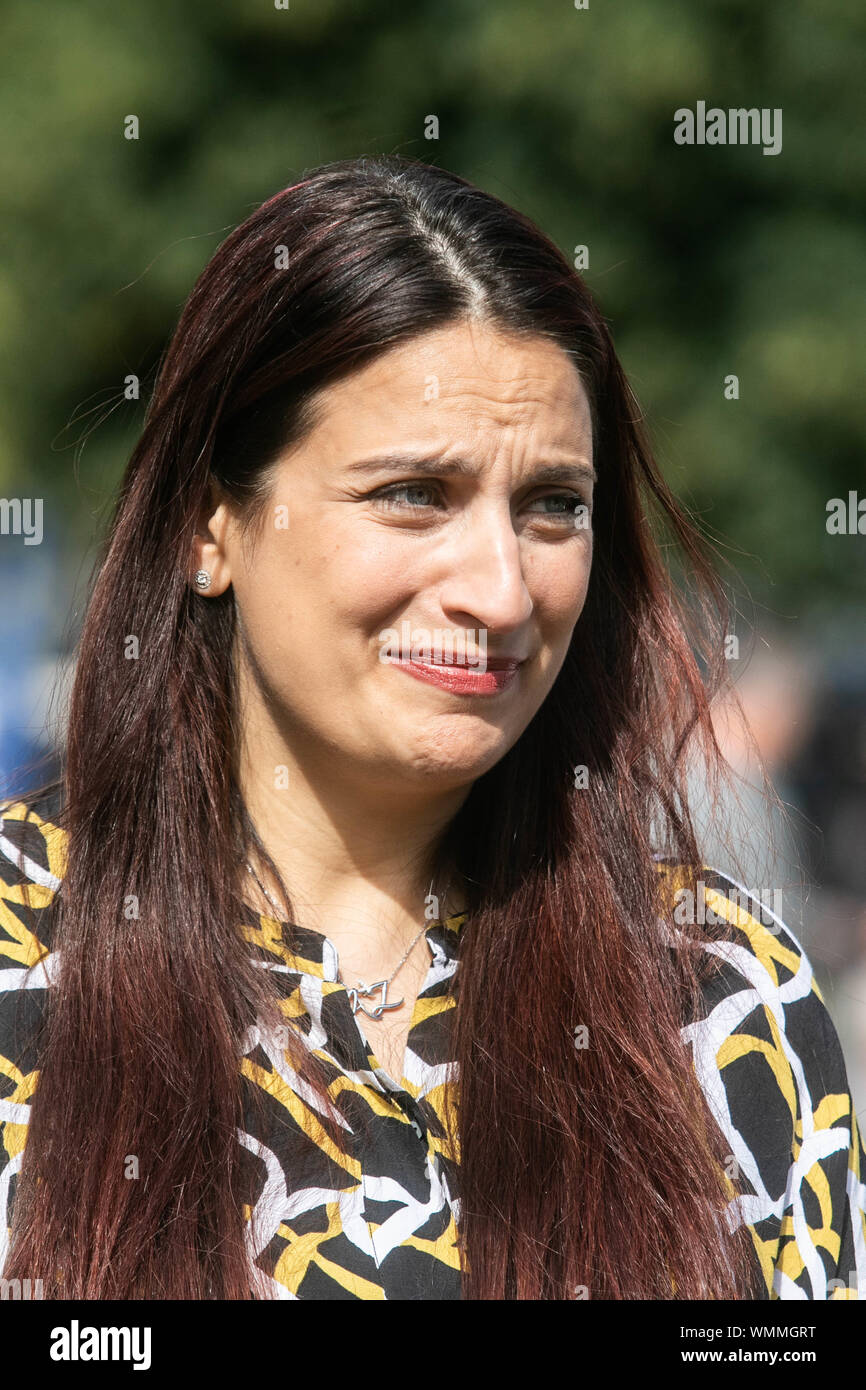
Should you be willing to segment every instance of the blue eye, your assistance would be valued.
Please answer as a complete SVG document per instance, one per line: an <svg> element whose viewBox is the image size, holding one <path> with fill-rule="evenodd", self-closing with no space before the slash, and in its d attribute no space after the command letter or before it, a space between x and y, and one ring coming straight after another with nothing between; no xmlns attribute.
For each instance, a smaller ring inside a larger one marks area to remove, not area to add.
<svg viewBox="0 0 866 1390"><path fill-rule="evenodd" d="M385 509L400 508L407 505L412 509L418 509L416 505L396 500L394 494L399 493L431 493L436 491L430 484L416 482L392 485L371 498L374 504ZM427 504L421 503L422 507Z"/></svg>
<svg viewBox="0 0 866 1390"><path fill-rule="evenodd" d="M588 506L584 498L579 495L568 493L550 494L533 499L533 502L559 502L564 504L563 509L546 514L552 516L561 516L570 520L574 518L576 508L581 505Z"/></svg>
<svg viewBox="0 0 866 1390"><path fill-rule="evenodd" d="M391 484L370 496L369 501L376 507L383 510L421 510L434 507L440 490L436 484L419 481ZM535 514L554 520L574 524L577 508L583 506L589 508L589 504L585 497L571 492L545 494L530 500L529 510L537 503L560 504L554 509ZM432 502L424 498L435 498Z"/></svg>

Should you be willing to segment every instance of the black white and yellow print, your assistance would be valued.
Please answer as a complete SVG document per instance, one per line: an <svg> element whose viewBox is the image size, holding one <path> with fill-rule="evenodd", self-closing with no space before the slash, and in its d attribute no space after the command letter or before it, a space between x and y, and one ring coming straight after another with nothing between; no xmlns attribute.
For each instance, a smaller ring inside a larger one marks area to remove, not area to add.
<svg viewBox="0 0 866 1390"><path fill-rule="evenodd" d="M331 941L317 932L295 928L291 950L282 924L249 908L239 924L254 961L272 972L286 1021L299 1029L327 1072L329 1095L345 1130L344 1153L321 1125L320 1102L290 1067L282 1040L252 1026L242 1042L240 1064L246 1126L238 1132L247 1187L247 1238L256 1292L281 1299L460 1299L459 1229L459 1156L449 1144L444 1108L460 1083L448 1049L451 990L465 913L428 926L430 966L415 1004L401 1078L391 1077L379 1064L351 1012ZM866 1164L838 1038L804 951L781 921L747 907L743 891L724 875L706 871L706 905L737 926L736 943L707 943L722 967L705 992L703 1016L682 1029L698 1081L729 1145L731 1161L730 1225L748 1225L768 1299L866 1298ZM52 948L45 911L63 881L66 836L45 812L18 800L0 805L0 1211L1 1277L39 1063L32 1041L59 965L60 951ZM676 869L660 861L658 868L676 883ZM28 924L27 903L35 910L35 930Z"/></svg>

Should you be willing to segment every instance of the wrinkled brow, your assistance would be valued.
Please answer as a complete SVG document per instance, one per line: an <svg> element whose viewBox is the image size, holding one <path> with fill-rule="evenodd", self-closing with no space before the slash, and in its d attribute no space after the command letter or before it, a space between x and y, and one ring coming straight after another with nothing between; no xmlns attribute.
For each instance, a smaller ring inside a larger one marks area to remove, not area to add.
<svg viewBox="0 0 866 1390"><path fill-rule="evenodd" d="M444 458L440 455L428 456L391 452L355 461L347 466L350 473L372 473L386 469L397 472L423 472L431 476L474 476L479 472L478 466L465 459L457 457ZM551 462L539 464L532 470L532 478L535 483L597 482L597 473L593 467L585 463L566 463Z"/></svg>

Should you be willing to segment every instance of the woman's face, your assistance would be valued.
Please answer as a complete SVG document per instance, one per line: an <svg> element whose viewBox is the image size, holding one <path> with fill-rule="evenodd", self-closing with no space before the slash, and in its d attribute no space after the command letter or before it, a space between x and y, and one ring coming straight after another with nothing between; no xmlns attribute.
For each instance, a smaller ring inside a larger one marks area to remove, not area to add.
<svg viewBox="0 0 866 1390"><path fill-rule="evenodd" d="M245 698L267 711L300 760L337 759L349 782L353 772L393 789L394 780L444 789L468 784L491 768L513 746L552 688L585 600L591 562L592 441L588 403L576 369L560 348L544 338L521 339L484 326L463 324L426 333L318 394L318 421L302 443L283 454L273 468L271 506L256 545L246 554L232 513L222 504L210 519L210 537L196 561L213 574L212 594L234 585L242 632L239 653Z"/></svg>

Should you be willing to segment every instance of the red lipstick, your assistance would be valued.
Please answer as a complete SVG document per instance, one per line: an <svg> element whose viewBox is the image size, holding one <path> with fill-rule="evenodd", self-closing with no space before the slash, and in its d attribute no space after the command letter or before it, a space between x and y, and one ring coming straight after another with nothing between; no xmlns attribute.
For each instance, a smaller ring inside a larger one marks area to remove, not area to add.
<svg viewBox="0 0 866 1390"><path fill-rule="evenodd" d="M517 659L488 659L485 664L486 669L480 670L462 665L439 663L428 663L403 659L391 663L415 678L438 686L458 695L494 695L506 689L514 680L521 664Z"/></svg>

